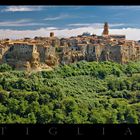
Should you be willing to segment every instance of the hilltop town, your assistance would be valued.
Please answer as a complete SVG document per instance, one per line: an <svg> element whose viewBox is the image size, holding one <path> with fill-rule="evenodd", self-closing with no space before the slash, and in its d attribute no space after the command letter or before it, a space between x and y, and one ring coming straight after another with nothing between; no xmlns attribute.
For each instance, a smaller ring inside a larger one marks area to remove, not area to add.
<svg viewBox="0 0 140 140"><path fill-rule="evenodd" d="M50 32L50 37L34 37L33 39L29 38L27 38L16 40L12 40L8 39L0 40L0 64L5 63L9 64L9 65L18 70L35 70L51 68L57 65L62 64L68 64L83 60L90 61L114 61L122 64L126 63L130 61L136 61L140 60L140 45L138 41L128 40L127 41L125 35L113 35L109 34L109 26L107 22L105 22L103 32L101 36L97 36L96 34L83 33L82 35L75 36L77 37L63 38L59 39L59 38L55 36L54 32Z"/></svg>

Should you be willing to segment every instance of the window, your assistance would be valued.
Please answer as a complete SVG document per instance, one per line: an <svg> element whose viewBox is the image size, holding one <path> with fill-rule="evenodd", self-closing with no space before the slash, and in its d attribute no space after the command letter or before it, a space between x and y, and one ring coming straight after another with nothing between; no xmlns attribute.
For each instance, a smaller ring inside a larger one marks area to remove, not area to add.
<svg viewBox="0 0 140 140"><path fill-rule="evenodd" d="M6 59L10 58L8 54L6 54L5 57Z"/></svg>
<svg viewBox="0 0 140 140"><path fill-rule="evenodd" d="M95 52L95 47L93 47L93 52Z"/></svg>
<svg viewBox="0 0 140 140"><path fill-rule="evenodd" d="M14 47L15 46L13 46L12 47L11 46L9 50L10 52L13 51Z"/></svg>

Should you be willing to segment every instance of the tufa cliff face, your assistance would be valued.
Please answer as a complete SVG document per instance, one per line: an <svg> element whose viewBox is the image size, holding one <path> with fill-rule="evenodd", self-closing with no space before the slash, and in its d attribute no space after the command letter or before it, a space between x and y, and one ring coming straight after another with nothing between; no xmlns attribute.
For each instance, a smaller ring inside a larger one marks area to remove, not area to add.
<svg viewBox="0 0 140 140"><path fill-rule="evenodd" d="M0 62L3 63L7 63L13 67L14 68L18 70L39 70L43 67L41 66L46 67L50 66L52 67L58 64L58 59L55 52L55 47L51 46L48 46L32 43L20 41L18 42L13 42L9 44L8 48L5 49L4 53L1 53Z"/></svg>
<svg viewBox="0 0 140 140"><path fill-rule="evenodd" d="M22 69L25 70L35 69L39 68L39 64L40 60L38 50L37 52L37 48L35 44L19 42L17 42L15 43L9 44L9 47L2 57L2 61L3 63L7 63L13 67L17 69L22 70Z"/></svg>

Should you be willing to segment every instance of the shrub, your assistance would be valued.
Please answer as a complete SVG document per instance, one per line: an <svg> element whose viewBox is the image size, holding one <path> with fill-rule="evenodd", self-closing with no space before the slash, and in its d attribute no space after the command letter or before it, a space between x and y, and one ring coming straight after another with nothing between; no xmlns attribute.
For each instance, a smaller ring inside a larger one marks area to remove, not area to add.
<svg viewBox="0 0 140 140"><path fill-rule="evenodd" d="M0 66L0 72L2 72L11 71L12 69L12 67L5 63L1 65Z"/></svg>

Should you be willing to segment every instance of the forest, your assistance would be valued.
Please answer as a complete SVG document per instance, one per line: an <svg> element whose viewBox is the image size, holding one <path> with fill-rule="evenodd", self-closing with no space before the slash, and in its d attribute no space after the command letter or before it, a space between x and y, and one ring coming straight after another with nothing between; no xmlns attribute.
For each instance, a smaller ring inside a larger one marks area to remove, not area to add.
<svg viewBox="0 0 140 140"><path fill-rule="evenodd" d="M113 62L106 61L104 62L91 62L82 61L67 65L61 65L54 68L54 70L48 71L44 70L36 72L32 72L22 71L13 70L9 65L5 64L0 64L0 124L58 124L121 124L125 123L132 124L136 124L140 123L140 62L130 62L127 64L120 64Z"/></svg>

